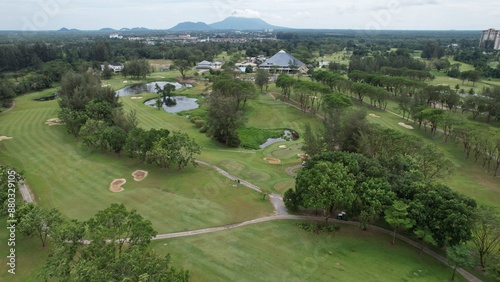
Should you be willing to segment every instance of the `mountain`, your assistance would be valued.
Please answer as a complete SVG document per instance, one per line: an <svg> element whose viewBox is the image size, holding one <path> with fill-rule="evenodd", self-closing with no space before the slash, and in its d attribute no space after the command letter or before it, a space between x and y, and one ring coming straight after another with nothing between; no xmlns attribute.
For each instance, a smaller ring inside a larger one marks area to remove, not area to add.
<svg viewBox="0 0 500 282"><path fill-rule="evenodd" d="M254 18L232 17L228 17L222 21L210 24L211 27L218 30L256 30L273 29L277 29L281 30L284 29L288 29L290 28L276 26L269 24L263 20L259 18Z"/></svg>
<svg viewBox="0 0 500 282"><path fill-rule="evenodd" d="M106 32L110 32L117 31L115 29L111 28L102 28L98 31Z"/></svg>
<svg viewBox="0 0 500 282"><path fill-rule="evenodd" d="M65 27L62 28L57 31L62 32L80 32L80 30L76 29L69 29Z"/></svg>
<svg viewBox="0 0 500 282"><path fill-rule="evenodd" d="M203 22L195 22L197 23L191 22L182 22L168 30L171 31L207 31L213 30L215 29Z"/></svg>

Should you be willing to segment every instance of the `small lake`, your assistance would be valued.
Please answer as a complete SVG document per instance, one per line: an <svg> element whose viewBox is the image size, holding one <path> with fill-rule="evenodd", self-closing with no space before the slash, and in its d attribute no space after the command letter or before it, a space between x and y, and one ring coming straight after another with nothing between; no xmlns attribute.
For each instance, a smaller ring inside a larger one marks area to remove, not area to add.
<svg viewBox="0 0 500 282"><path fill-rule="evenodd" d="M169 84L176 86L176 90L183 88L190 88L193 86L190 84L182 84L175 82L171 82L159 81L157 82L153 82L145 84L141 84L129 86L127 86L121 89L116 91L116 95L119 96L123 96L134 95L146 92L156 93L155 84L158 84L159 87L163 88L164 85Z"/></svg>
<svg viewBox="0 0 500 282"><path fill-rule="evenodd" d="M171 96L171 98L175 99L177 104L173 106L168 106L164 105L162 106L165 111L171 113L175 113L187 110L190 110L195 109L199 107L199 105L196 98L189 98L185 96ZM156 107L156 97L155 99L151 99L144 102L145 105L149 106Z"/></svg>
<svg viewBox="0 0 500 282"><path fill-rule="evenodd" d="M292 130L286 129L285 131L284 129L284 134L282 137L276 138L268 138L264 143L259 146L260 149L265 148L275 143L280 142L291 140L295 140L299 138L298 133Z"/></svg>

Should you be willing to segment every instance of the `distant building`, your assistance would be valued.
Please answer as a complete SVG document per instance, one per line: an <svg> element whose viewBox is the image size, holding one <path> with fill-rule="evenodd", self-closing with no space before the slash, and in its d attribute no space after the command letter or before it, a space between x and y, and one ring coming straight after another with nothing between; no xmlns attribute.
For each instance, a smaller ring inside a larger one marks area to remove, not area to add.
<svg viewBox="0 0 500 282"><path fill-rule="evenodd" d="M113 39L123 39L123 36L118 34L112 34L108 36L110 37L108 38Z"/></svg>
<svg viewBox="0 0 500 282"><path fill-rule="evenodd" d="M207 69L205 70L212 69L220 69L222 65L222 63L217 61L215 62L210 62L205 60L197 64L196 69L202 69L200 70Z"/></svg>
<svg viewBox="0 0 500 282"><path fill-rule="evenodd" d="M283 50L281 50L273 56L258 66L263 69L268 69L283 72L299 72L306 73L308 70L307 66L302 62L294 57Z"/></svg>
<svg viewBox="0 0 500 282"><path fill-rule="evenodd" d="M110 69L112 69L115 73L120 72L123 70L124 66L122 63L113 63L108 65ZM101 71L104 71L105 65L101 65Z"/></svg>
<svg viewBox="0 0 500 282"><path fill-rule="evenodd" d="M488 49L500 50L500 30L498 30L490 28L490 29L482 31L482 35L480 40L479 47L483 48Z"/></svg>

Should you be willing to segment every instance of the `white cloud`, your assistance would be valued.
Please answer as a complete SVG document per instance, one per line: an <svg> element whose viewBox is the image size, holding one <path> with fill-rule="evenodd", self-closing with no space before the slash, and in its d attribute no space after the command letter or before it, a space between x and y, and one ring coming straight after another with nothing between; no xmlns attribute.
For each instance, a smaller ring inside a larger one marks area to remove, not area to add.
<svg viewBox="0 0 500 282"><path fill-rule="evenodd" d="M82 0L0 0L5 16L0 18L0 29L22 29L25 19L31 20L36 16L43 15L46 3L60 3L59 11L50 15L41 29L58 29L63 26L82 29L96 29L109 26L115 28L141 26L152 28L169 28L182 21L203 21L210 24L230 16L249 17L258 17L274 25L298 28L347 28L351 29L362 28L371 21L375 20L374 15L390 11L391 19L381 25L383 29L467 29L500 28L498 17L500 9L500 0L484 0L473 2L469 0L359 0L355 1L339 0L272 0L256 0L252 1L238 0ZM389 9L396 4L400 10L399 14Z"/></svg>
<svg viewBox="0 0 500 282"><path fill-rule="evenodd" d="M252 18L258 18L262 16L263 15L259 12L254 10L248 9L235 9L231 14L231 16L239 17Z"/></svg>

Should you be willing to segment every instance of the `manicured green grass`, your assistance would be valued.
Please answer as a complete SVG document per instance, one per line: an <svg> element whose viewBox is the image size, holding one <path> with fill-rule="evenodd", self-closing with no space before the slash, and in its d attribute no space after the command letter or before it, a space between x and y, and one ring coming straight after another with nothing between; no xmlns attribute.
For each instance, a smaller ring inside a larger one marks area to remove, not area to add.
<svg viewBox="0 0 500 282"><path fill-rule="evenodd" d="M272 153L281 144L291 145L301 143L302 139L277 143L267 148L258 150L247 150L240 148L228 148L211 140L190 122L188 118L167 113L144 105L142 100L133 100L125 96L121 101L126 109L136 109L139 119L139 126L146 128L157 127L186 132L198 142L203 148L199 158L217 165L238 177L275 192L285 192L274 188L277 183L292 179L284 170L289 166L300 163L300 159L295 155L290 157L280 158L281 164L270 164L263 158L268 157L277 158ZM301 111L274 99L268 95L259 95L258 99L247 102L247 126L258 128L287 128L295 130L300 134L304 133L305 122L313 124L319 122L312 115ZM146 99L155 95L153 94L140 94ZM234 168L231 164L237 164Z"/></svg>
<svg viewBox="0 0 500 282"><path fill-rule="evenodd" d="M271 204L263 201L258 193L248 189L231 187L234 183L208 167L201 166L197 168L189 167L183 170L172 169L168 170L162 169L120 156L88 151L73 138L66 133L64 126L48 126L44 124L45 120L57 116L57 101L41 102L32 101L32 95L26 95L17 99L16 108L4 115L0 115L0 135L7 135L15 138L0 142L0 155L1 163L11 165L24 173L39 203L43 206L58 208L68 218L86 219L113 203L124 203L128 209L135 209L146 218L152 221L155 228L160 232L188 230L242 221L268 214L272 211ZM109 183L115 178L125 178L128 182L124 185L125 191L118 193L109 192ZM135 182L130 174L137 169L149 170L149 176L141 182ZM160 118L149 127L158 127L169 122ZM167 116L188 122L186 118L164 113L161 117ZM158 115L157 110L143 106L145 111ZM139 114L142 120L148 115Z"/></svg>
<svg viewBox="0 0 500 282"><path fill-rule="evenodd" d="M361 231L358 227L342 225L341 230L333 236L306 232L297 226L298 221L273 221L220 232L189 237L154 241L153 245L157 252L162 254L171 253L174 264L189 269L192 276L192 281L411 281L447 281L451 278L452 270L429 256L423 255L415 248L398 241L392 246L390 236L370 231ZM465 281L460 276L458 281Z"/></svg>

